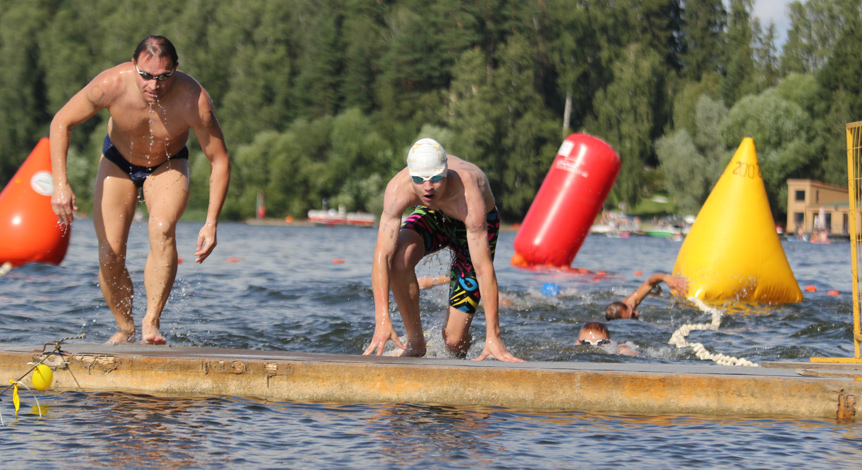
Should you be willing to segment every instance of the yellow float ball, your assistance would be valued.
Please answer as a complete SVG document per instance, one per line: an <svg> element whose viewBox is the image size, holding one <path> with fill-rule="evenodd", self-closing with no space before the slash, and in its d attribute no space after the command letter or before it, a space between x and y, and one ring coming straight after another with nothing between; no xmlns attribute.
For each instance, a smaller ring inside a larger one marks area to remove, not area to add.
<svg viewBox="0 0 862 470"><path fill-rule="evenodd" d="M47 389L51 384L53 380L53 373L50 367L40 363L34 370L31 377L34 388L41 391Z"/></svg>

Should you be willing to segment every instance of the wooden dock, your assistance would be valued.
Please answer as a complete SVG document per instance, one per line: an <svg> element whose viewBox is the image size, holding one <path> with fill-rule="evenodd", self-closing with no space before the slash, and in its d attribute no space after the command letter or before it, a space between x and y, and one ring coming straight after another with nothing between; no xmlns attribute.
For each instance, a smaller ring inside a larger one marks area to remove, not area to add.
<svg viewBox="0 0 862 470"><path fill-rule="evenodd" d="M845 421L855 421L855 399L862 396L862 366L851 364L771 363L756 368L707 365L567 362L531 362L520 364L417 358L397 358L171 346L70 344L63 344L60 356L50 347L27 345L0 345L0 380L18 379L47 355L45 363L54 369L53 391L113 392L189 396L236 396L263 400L336 403L410 403L465 406L496 406L524 410L560 410L653 415L674 414L749 417L835 418ZM29 385L29 376L22 381Z"/></svg>

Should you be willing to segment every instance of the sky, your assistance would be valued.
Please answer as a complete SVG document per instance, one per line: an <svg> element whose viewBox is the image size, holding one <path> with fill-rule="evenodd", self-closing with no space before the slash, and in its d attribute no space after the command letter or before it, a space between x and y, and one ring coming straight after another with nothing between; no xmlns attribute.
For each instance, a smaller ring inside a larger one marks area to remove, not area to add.
<svg viewBox="0 0 862 470"><path fill-rule="evenodd" d="M762 26L765 28L770 21L776 25L777 45L780 49L786 41L787 34L790 24L789 18L787 14L787 6L794 0L755 0L753 11L754 16L760 19Z"/></svg>

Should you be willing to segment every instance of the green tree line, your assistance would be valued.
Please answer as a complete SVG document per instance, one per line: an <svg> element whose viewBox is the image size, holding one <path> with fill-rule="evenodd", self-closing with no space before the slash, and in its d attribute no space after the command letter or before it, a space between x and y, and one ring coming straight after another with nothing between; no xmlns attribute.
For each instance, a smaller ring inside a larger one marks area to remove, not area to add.
<svg viewBox="0 0 862 470"><path fill-rule="evenodd" d="M165 35L178 47L181 70L197 78L212 95L235 168L223 216L233 219L254 217L257 194L265 192L268 215L302 217L325 198L332 204L379 214L384 185L404 164L407 147L420 136L437 138L450 153L475 162L486 171L505 221L517 222L525 215L565 135L582 131L608 141L621 157L622 168L606 204L632 206L651 194L668 194L679 213L696 213L744 136L753 136L773 212L786 211L786 178L809 178L846 186L844 124L859 119L862 91L857 45L862 43L862 0L813 0L792 2L788 8L791 23L786 42L780 47L773 24L762 25L752 14L752 0L395 0L28 0L0 0L0 184L6 184L48 127L53 114L98 72L130 58L136 44L148 34ZM69 157L70 178L83 211L91 207L96 164L108 117L104 111L75 130ZM196 142L192 142L190 212L206 208L209 167Z"/></svg>

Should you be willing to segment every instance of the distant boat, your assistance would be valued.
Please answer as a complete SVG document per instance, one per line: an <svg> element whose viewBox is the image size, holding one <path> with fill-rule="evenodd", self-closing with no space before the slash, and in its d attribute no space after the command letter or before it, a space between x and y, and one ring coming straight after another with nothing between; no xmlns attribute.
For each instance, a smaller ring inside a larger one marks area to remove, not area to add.
<svg viewBox="0 0 862 470"><path fill-rule="evenodd" d="M365 213L359 213L340 211L331 210L309 210L307 217L309 222L326 225L342 225L365 226L374 226L377 221L375 214Z"/></svg>
<svg viewBox="0 0 862 470"><path fill-rule="evenodd" d="M644 233L649 236L657 237L662 238L673 238L678 237L682 235L682 231L678 229L674 228L664 229L645 230Z"/></svg>
<svg viewBox="0 0 862 470"><path fill-rule="evenodd" d="M619 217L607 223L594 224L590 227L589 232L595 234L605 234L609 237L620 238L627 238L622 234L627 234L639 232L640 228L639 222L625 217Z"/></svg>
<svg viewBox="0 0 862 470"><path fill-rule="evenodd" d="M589 230L590 233L605 234L613 232L616 229L607 224L593 224Z"/></svg>

